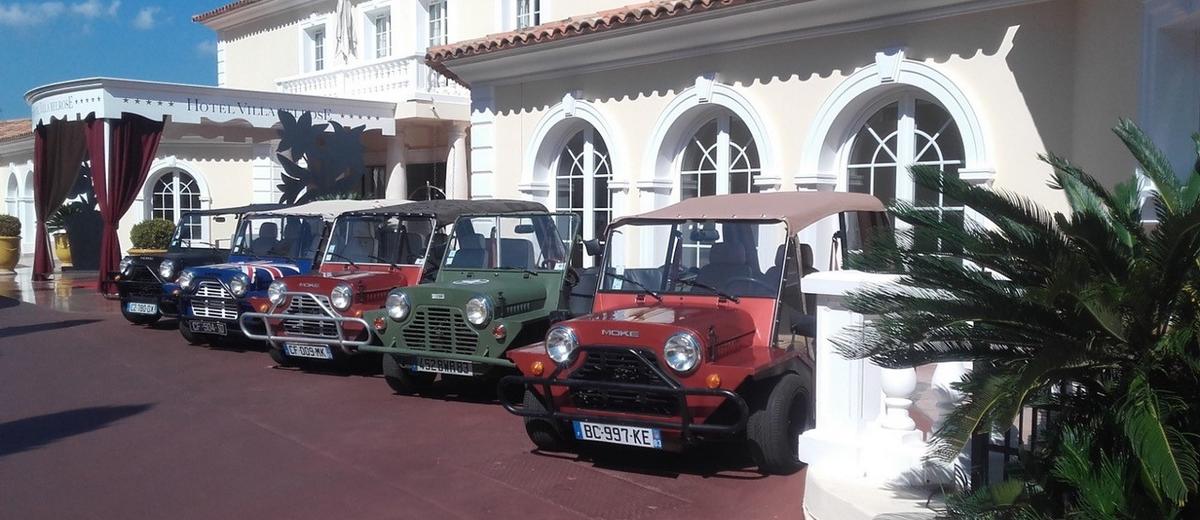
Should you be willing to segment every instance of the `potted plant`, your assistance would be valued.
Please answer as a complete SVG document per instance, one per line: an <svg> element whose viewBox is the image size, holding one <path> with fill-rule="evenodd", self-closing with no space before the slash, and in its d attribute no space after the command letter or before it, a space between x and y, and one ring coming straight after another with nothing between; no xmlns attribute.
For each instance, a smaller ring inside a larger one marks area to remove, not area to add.
<svg viewBox="0 0 1200 520"><path fill-rule="evenodd" d="M63 268L72 267L71 243L67 231L67 221L73 216L85 210L83 202L75 201L61 206L51 213L46 222L47 229L53 238L54 250L56 257Z"/></svg>
<svg viewBox="0 0 1200 520"><path fill-rule="evenodd" d="M151 219L138 223L132 227L130 236L134 247L128 251L132 255L146 255L165 254L169 246L175 230L175 224L169 220L161 219Z"/></svg>
<svg viewBox="0 0 1200 520"><path fill-rule="evenodd" d="M21 223L19 219L13 216L7 215L0 215L0 275L8 275L15 274L14 268L17 264L21 256L20 243Z"/></svg>

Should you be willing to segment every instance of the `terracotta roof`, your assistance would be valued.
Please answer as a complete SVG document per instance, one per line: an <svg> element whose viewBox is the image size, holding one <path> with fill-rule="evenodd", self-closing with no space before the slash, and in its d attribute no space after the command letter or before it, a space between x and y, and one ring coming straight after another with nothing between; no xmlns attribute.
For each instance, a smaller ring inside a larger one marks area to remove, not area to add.
<svg viewBox="0 0 1200 520"><path fill-rule="evenodd" d="M623 7L547 23L535 26L430 48L425 59L430 66L442 74L466 85L446 67L446 61L576 37L638 25L669 20L690 14L707 12L746 4L759 0L653 0L647 2L629 5Z"/></svg>
<svg viewBox="0 0 1200 520"><path fill-rule="evenodd" d="M197 14L192 17L192 22L202 23L212 18L260 2L264 0L237 0L208 11Z"/></svg>
<svg viewBox="0 0 1200 520"><path fill-rule="evenodd" d="M14 140L32 135L32 124L30 119L16 119L14 120L0 120L0 141Z"/></svg>

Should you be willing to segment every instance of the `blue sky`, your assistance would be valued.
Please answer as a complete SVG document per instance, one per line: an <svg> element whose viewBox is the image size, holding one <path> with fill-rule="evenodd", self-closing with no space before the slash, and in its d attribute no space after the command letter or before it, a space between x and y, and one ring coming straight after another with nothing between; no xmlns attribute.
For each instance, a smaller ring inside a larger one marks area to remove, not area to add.
<svg viewBox="0 0 1200 520"><path fill-rule="evenodd" d="M23 98L25 92L37 86L64 80L100 76L212 85L216 80L215 53L216 33L190 20L192 15L225 4L224 0L63 0L43 1L31 0L12 2L0 0L0 119L28 118L30 111Z"/></svg>

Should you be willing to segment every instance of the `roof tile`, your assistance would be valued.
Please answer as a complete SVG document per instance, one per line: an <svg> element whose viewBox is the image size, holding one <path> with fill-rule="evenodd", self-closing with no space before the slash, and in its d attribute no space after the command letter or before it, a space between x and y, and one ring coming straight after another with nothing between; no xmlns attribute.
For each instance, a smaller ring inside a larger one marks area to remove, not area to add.
<svg viewBox="0 0 1200 520"><path fill-rule="evenodd" d="M263 1L264 0L237 0L211 10L196 14L192 17L192 21L198 23L202 23L217 16Z"/></svg>
<svg viewBox="0 0 1200 520"><path fill-rule="evenodd" d="M4 141L13 140L29 136L33 134L31 119L16 119L12 120L0 120L0 141Z"/></svg>

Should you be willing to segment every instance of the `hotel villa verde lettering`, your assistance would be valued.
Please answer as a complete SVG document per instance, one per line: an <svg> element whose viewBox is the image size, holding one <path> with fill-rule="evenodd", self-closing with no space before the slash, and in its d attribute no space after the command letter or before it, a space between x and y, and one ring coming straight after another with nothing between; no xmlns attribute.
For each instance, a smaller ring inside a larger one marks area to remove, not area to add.
<svg viewBox="0 0 1200 520"><path fill-rule="evenodd" d="M279 111L285 111L298 116L306 112L312 113L314 119L327 120L333 115L333 110L326 108L317 110L282 107L275 107L238 102L228 103L207 101L203 99L188 97L186 101L186 110L194 112L224 114L234 114L258 116L273 116ZM344 116L346 114L338 114Z"/></svg>

